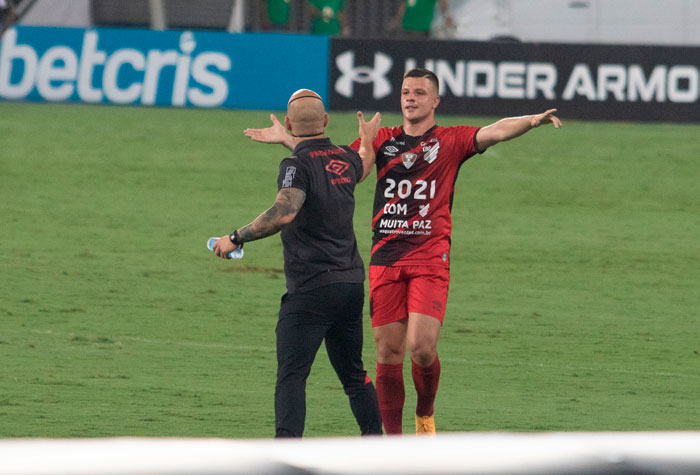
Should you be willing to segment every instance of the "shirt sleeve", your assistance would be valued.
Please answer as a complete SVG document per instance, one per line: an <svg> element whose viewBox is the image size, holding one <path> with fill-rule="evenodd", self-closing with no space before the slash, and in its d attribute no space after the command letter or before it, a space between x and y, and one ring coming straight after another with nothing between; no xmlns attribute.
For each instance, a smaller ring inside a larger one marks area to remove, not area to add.
<svg viewBox="0 0 700 475"><path fill-rule="evenodd" d="M378 133L373 142L373 148L376 153L384 142L392 137L392 129L384 127L379 129ZM353 150L358 151L361 143L361 139L359 137L349 145Z"/></svg>
<svg viewBox="0 0 700 475"><path fill-rule="evenodd" d="M476 154L485 152L477 149L476 142L476 135L480 127L466 126L455 126L456 137L455 137L459 147L463 152L461 159L462 162Z"/></svg>
<svg viewBox="0 0 700 475"><path fill-rule="evenodd" d="M309 183L307 171L303 166L300 166L300 161L290 158L285 158L280 164L277 182L278 186L278 191L284 188L296 188L306 192Z"/></svg>

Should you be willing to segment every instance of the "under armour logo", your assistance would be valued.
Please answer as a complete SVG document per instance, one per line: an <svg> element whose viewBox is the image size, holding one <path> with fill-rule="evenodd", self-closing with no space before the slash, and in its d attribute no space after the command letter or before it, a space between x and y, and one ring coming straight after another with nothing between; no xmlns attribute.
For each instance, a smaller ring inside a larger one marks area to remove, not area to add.
<svg viewBox="0 0 700 475"><path fill-rule="evenodd" d="M331 160L325 168L328 171L333 173L337 175L341 175L349 168L349 163L337 160Z"/></svg>
<svg viewBox="0 0 700 475"><path fill-rule="evenodd" d="M390 56L380 52L375 52L374 63L374 67L364 66L355 66L355 51L346 51L336 57L336 64L342 74L335 83L335 90L340 94L348 98L352 97L354 92L353 83L357 82L362 84L373 83L373 99L379 99L384 98L390 94L392 90L391 83L385 76L391 69L393 65L393 61Z"/></svg>

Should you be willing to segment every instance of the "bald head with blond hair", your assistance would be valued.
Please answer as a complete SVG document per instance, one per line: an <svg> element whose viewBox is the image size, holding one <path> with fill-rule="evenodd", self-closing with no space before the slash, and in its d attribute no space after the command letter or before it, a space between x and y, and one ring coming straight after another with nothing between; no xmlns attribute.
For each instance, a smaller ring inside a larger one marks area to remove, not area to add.
<svg viewBox="0 0 700 475"><path fill-rule="evenodd" d="M328 121L328 116L325 110L321 97L314 91L307 89L300 89L292 94L288 102L287 113L285 120L286 127L293 136L299 138L307 138L320 136L324 136L324 130Z"/></svg>

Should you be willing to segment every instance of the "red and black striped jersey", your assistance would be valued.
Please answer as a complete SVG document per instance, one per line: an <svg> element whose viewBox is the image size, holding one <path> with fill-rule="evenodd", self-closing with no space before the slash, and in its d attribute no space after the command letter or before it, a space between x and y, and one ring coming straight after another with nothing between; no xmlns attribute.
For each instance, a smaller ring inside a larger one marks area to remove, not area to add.
<svg viewBox="0 0 700 475"><path fill-rule="evenodd" d="M460 166L478 151L476 145L476 134L480 127L465 126L442 127L436 125L419 137L405 135L403 127L381 128L373 143L376 154L377 182L375 193L372 227L374 233L370 264L387 266L404 265L434 265L449 266L449 256L451 232L451 210L455 184ZM360 142L358 138L350 147L358 150Z"/></svg>

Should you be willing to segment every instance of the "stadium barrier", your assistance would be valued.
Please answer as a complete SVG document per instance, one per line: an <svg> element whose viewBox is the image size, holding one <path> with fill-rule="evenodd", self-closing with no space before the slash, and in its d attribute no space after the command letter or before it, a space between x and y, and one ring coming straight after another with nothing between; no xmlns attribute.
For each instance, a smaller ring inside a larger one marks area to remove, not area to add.
<svg viewBox="0 0 700 475"><path fill-rule="evenodd" d="M283 110L292 91L307 87L320 93L332 110L399 111L399 87L404 71L417 66L434 70L441 81L441 114L513 116L556 107L563 118L651 121L700 122L700 47L584 45L445 41L359 40L314 35L259 33L235 34L206 31L155 31L136 29L18 27L7 30L0 46L0 99L14 100L101 103L129 105L238 108L264 110Z"/></svg>
<svg viewBox="0 0 700 475"><path fill-rule="evenodd" d="M33 440L29 439L0 440L0 475L88 475L197 474L201 475L268 474L356 474L360 475L467 474L700 474L700 432L661 432L611 433L462 433L441 434L436 437L422 436L285 440L159 439L138 438Z"/></svg>

